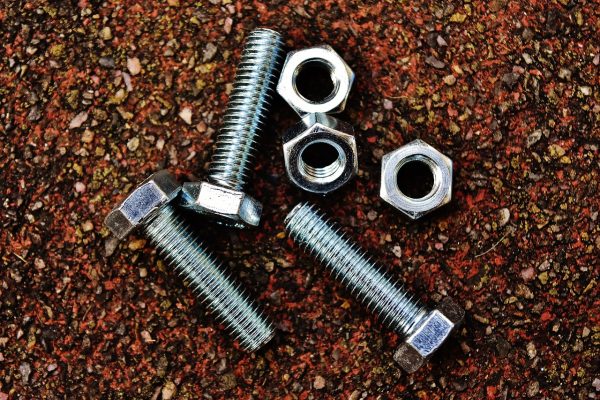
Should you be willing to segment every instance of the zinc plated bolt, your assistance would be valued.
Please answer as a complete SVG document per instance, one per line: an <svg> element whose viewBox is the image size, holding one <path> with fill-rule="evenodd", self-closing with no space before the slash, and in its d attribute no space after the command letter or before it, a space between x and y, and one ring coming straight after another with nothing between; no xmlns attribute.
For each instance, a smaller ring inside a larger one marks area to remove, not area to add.
<svg viewBox="0 0 600 400"><path fill-rule="evenodd" d="M182 205L195 211L212 217L221 223L240 228L259 225L262 209L261 203L245 193L244 189L256 151L256 144L259 134L265 125L278 78L283 56L283 42L280 34L270 29L259 28L252 31L248 37L239 63L228 106L216 144L216 149L209 167L208 180L201 182L190 182L183 185Z"/></svg>
<svg viewBox="0 0 600 400"><path fill-rule="evenodd" d="M315 207L307 203L299 203L285 218L286 229L292 239L307 252L328 268L333 277L340 282L363 304L371 311L378 315L382 323L405 337L405 342L401 344L394 354L394 359L409 373L416 371L442 344L464 317L464 310L448 298L444 299L435 310L429 311L417 300L407 293L400 282L394 279L380 266L372 261L357 245L352 243L341 231L338 225L330 221Z"/></svg>
<svg viewBox="0 0 600 400"><path fill-rule="evenodd" d="M197 237L191 227L175 208L172 202L179 194L181 187L174 177L164 169L152 175L138 186L118 205L106 217L105 224L118 239L123 239L138 226L157 248L159 252L176 272L187 281L199 300L222 322L244 349L251 352L260 348L274 336L274 327L257 306L231 277Z"/></svg>

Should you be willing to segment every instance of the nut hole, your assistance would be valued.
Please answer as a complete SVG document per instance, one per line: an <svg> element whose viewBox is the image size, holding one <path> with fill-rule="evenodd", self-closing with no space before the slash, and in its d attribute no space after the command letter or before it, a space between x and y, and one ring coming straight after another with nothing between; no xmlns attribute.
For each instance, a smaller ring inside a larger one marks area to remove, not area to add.
<svg viewBox="0 0 600 400"><path fill-rule="evenodd" d="M342 173L345 167L346 162L346 158L342 150L337 144L326 141L316 141L303 148L298 159L298 165L300 173L309 181L321 184L330 183L339 177Z"/></svg>
<svg viewBox="0 0 600 400"><path fill-rule="evenodd" d="M323 103L332 97L335 91L337 85L333 76L333 68L330 64L323 60L309 60L299 66L296 72L294 80L294 85L298 94L308 101L314 103Z"/></svg>
<svg viewBox="0 0 600 400"><path fill-rule="evenodd" d="M433 192L435 180L433 169L426 160L419 158L415 159L409 160L401 165L397 173L397 186L401 193L410 198L415 199L421 199L426 197Z"/></svg>

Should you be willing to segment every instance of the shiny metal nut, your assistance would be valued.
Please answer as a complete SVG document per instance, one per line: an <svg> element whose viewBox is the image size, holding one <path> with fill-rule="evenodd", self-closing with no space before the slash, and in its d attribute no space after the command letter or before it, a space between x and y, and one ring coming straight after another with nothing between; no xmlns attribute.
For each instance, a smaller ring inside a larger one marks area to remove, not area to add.
<svg viewBox="0 0 600 400"><path fill-rule="evenodd" d="M404 370L410 373L414 372L422 366L429 358L445 341L456 327L460 325L464 317L464 310L451 299L447 298L440 303L438 308L430 312L429 314L412 335L407 338L405 342L400 345L394 354L394 358Z"/></svg>
<svg viewBox="0 0 600 400"><path fill-rule="evenodd" d="M132 193L113 209L107 216L104 223L115 236L121 240L125 238L130 232L153 216L161 207L174 199L178 194L181 188L180 184L176 180L167 170L162 170L153 174L147 179L134 189Z"/></svg>
<svg viewBox="0 0 600 400"><path fill-rule="evenodd" d="M423 141L418 139L385 155L382 160L382 166L380 192L381 198L412 219L417 219L430 212L450 202L452 193L452 175L453 169L451 159ZM414 161L424 163L431 171L433 178L433 184L429 193L420 198L410 197L403 193L398 186L398 173L403 166Z"/></svg>
<svg viewBox="0 0 600 400"><path fill-rule="evenodd" d="M354 73L346 63L333 48L327 45L321 45L288 53L286 60L283 66L277 88L279 94L301 117L309 113L337 113L344 110L354 79ZM333 91L324 98L318 101L312 101L302 95L297 85L297 78L299 74L309 63L317 63L323 66L330 74L333 85Z"/></svg>
<svg viewBox="0 0 600 400"><path fill-rule="evenodd" d="M291 181L300 188L309 192L324 194L336 190L345 184L356 175L358 168L356 140L353 134L353 127L349 124L324 114L308 114L297 124L284 134L284 143L283 147L286 170ZM329 146L337 156L332 162L316 165L307 160L310 153L315 151L314 145Z"/></svg>
<svg viewBox="0 0 600 400"><path fill-rule="evenodd" d="M258 226L262 210L262 205L255 199L241 191L230 189L214 184L206 182L187 182L183 184L182 205L197 212L210 216L227 225L243 228L249 226Z"/></svg>

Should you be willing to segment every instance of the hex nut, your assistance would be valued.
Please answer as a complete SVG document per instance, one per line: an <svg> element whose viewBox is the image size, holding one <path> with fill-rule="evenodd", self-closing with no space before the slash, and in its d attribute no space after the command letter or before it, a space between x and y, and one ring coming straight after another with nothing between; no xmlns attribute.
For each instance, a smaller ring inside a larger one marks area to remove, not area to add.
<svg viewBox="0 0 600 400"><path fill-rule="evenodd" d="M412 373L419 369L444 342L462 321L464 317L464 310L450 298L446 298L439 304L438 308L430 312L423 322L416 328L415 332L400 345L394 354L394 358L406 372Z"/></svg>
<svg viewBox="0 0 600 400"><path fill-rule="evenodd" d="M289 178L295 185L304 190L314 193L325 194L335 190L346 184L358 172L357 150L353 127L349 124L324 114L308 114L297 124L285 133L283 149L286 170ZM308 153L307 149L316 144L330 146L337 155L336 159L327 165L321 166L312 165L305 159Z"/></svg>
<svg viewBox="0 0 600 400"><path fill-rule="evenodd" d="M153 174L138 186L120 203L109 213L105 219L104 223L109 229L118 239L122 240L134 229L148 220L163 206L176 198L181 188L181 186L171 174L166 170L162 170Z"/></svg>
<svg viewBox="0 0 600 400"><path fill-rule="evenodd" d="M338 113L344 110L354 79L354 73L346 63L333 48L327 45L322 45L295 51L289 52L283 66L277 87L277 93L302 117L309 113ZM333 91L320 101L311 101L301 94L297 85L297 78L299 74L309 63L318 63L329 71L333 85Z"/></svg>
<svg viewBox="0 0 600 400"><path fill-rule="evenodd" d="M382 159L382 166L380 190L380 197L385 201L409 217L415 220L432 211L450 202L452 194L452 175L453 171L452 160L422 140L417 139L385 155ZM417 161L426 164L433 176L433 184L429 193L420 198L409 197L402 192L398 186L398 173L403 166L412 161Z"/></svg>
<svg viewBox="0 0 600 400"><path fill-rule="evenodd" d="M259 225L262 209L261 203L245 193L241 191L231 189L207 182L187 182L183 185L181 205L187 208L197 212L211 217L220 223L230 226L241 228L249 226L255 226Z"/></svg>

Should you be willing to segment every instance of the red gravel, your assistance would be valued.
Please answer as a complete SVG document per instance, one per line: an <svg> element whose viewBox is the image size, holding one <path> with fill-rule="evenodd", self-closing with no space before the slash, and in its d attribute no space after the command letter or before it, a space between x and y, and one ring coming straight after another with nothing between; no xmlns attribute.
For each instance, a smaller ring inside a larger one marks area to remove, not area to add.
<svg viewBox="0 0 600 400"><path fill-rule="evenodd" d="M596 1L449 1L373 2L372 7L357 1L300 2L160 1L7 1L0 4L0 201L0 399L76 398L339 399L497 399L514 398L589 399L600 397L599 229L600 61L600 4ZM338 193L321 200L298 192L287 180L282 162L280 133L297 119L285 105L278 102L250 191L265 202L264 222L258 231L232 231L199 224L203 235L276 319L281 332L269 347L256 355L243 354L202 310L191 293L139 236L117 247L101 222L114 203L151 172L167 166L184 180L200 176L209 159L245 34L255 26L271 26L283 33L293 49L326 42L338 49L356 72L357 82L343 118L357 126L360 151L360 176ZM314 200L331 213L369 250L430 304L448 293L467 307L468 317L459 335L424 368L410 377L401 372L391 358L400 337L384 329L282 234L284 214L301 199ZM378 198L379 163L383 154L419 136L448 154L456 164L453 204L420 222L409 222ZM127 58L138 58L142 69L136 76L128 72ZM190 126L177 115L187 106L193 112Z"/></svg>

